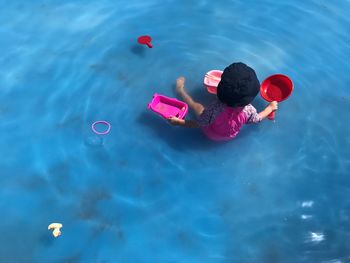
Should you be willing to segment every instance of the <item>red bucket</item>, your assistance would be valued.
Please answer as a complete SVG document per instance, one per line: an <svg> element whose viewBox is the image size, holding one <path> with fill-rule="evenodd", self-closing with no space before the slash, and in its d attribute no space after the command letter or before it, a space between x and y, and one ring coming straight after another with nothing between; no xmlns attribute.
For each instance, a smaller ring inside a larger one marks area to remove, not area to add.
<svg viewBox="0 0 350 263"><path fill-rule="evenodd" d="M270 102L275 101L280 102L288 98L291 94L293 90L293 83L291 79L285 75L281 74L276 74L270 76L263 81L260 87L260 93L263 98L267 101ZM268 115L268 119L273 120L274 118L275 112L272 112L272 113Z"/></svg>

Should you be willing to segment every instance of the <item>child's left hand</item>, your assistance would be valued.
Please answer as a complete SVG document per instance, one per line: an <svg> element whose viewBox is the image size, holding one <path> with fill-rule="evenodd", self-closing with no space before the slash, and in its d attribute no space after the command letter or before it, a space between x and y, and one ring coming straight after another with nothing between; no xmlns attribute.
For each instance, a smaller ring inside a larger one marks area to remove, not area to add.
<svg viewBox="0 0 350 263"><path fill-rule="evenodd" d="M167 119L170 124L174 126L178 126L182 124L182 123L185 121L176 117L170 117Z"/></svg>

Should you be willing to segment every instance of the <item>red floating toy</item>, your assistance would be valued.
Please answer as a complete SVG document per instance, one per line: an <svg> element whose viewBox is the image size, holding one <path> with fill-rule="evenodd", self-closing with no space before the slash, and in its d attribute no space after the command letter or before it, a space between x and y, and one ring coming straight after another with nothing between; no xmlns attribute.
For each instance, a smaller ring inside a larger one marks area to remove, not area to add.
<svg viewBox="0 0 350 263"><path fill-rule="evenodd" d="M142 36L141 35L138 39L138 43L141 44L146 45L150 48L152 48L153 47L151 43L152 40L150 36L146 35Z"/></svg>
<svg viewBox="0 0 350 263"><path fill-rule="evenodd" d="M264 99L269 102L275 101L280 102L288 98L291 94L293 90L293 84L292 80L288 77L282 74L276 74L270 76L263 81L260 87L260 93L263 99ZM274 120L275 116L275 112L273 112L268 115L268 119L273 120Z"/></svg>

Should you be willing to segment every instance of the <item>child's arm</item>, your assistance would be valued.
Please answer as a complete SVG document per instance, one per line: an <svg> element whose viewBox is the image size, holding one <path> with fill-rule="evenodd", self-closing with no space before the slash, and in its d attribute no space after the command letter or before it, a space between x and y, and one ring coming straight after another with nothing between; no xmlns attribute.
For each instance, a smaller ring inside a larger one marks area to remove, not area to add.
<svg viewBox="0 0 350 263"><path fill-rule="evenodd" d="M261 118L262 119L266 118L270 113L277 110L278 109L278 105L277 101L273 101L269 103L269 104L263 111L259 112L259 115Z"/></svg>
<svg viewBox="0 0 350 263"><path fill-rule="evenodd" d="M199 128L197 121L193 120L186 120L180 119L176 117L170 117L169 119L168 117L168 121L171 125L175 126L179 126L191 128Z"/></svg>

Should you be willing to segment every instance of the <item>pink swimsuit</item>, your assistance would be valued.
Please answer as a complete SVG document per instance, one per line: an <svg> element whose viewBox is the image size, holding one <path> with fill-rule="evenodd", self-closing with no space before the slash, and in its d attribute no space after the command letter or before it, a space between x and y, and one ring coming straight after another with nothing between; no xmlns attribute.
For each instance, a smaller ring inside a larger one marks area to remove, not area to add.
<svg viewBox="0 0 350 263"><path fill-rule="evenodd" d="M243 107L232 108L219 101L215 101L215 102L205 109L198 119L198 122L206 136L213 140L218 141L225 141L233 139L239 133L240 129L244 124L249 123L256 123L262 121L256 110L251 104L249 104Z"/></svg>

